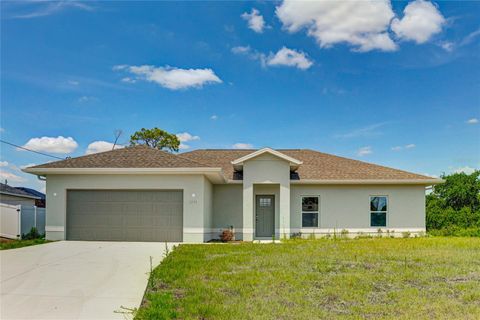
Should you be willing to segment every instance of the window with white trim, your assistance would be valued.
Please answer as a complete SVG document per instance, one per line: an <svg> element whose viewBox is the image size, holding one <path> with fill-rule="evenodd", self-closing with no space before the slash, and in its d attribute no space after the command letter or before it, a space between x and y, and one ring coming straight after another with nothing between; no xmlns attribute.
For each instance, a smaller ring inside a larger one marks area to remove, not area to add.
<svg viewBox="0 0 480 320"><path fill-rule="evenodd" d="M371 227L386 227L387 225L388 200L388 196L370 196L370 217L371 221L370 223Z"/></svg>
<svg viewBox="0 0 480 320"><path fill-rule="evenodd" d="M302 199L302 227L318 227L319 215L319 196L303 196Z"/></svg>

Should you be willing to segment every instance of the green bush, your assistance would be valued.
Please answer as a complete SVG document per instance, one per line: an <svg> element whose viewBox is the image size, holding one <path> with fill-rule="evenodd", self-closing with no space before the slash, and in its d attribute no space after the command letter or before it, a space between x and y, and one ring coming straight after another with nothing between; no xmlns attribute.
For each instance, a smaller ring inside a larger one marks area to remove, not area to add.
<svg viewBox="0 0 480 320"><path fill-rule="evenodd" d="M44 235L40 234L36 228L34 227L32 227L28 233L22 235L22 240L31 240L44 238Z"/></svg>
<svg viewBox="0 0 480 320"><path fill-rule="evenodd" d="M427 229L430 235L459 236L480 236L479 232L480 228L480 171L476 171L469 175L462 173L457 173L441 177L447 181L434 187L433 192L426 197L426 223Z"/></svg>

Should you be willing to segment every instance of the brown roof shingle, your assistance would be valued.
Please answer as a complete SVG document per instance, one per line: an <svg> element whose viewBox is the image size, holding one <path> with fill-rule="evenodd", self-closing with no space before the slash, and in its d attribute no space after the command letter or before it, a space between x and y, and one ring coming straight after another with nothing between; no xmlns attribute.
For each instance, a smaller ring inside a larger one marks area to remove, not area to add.
<svg viewBox="0 0 480 320"><path fill-rule="evenodd" d="M231 162L255 151L251 149L212 149L196 150L179 154L173 154L144 146L135 146L58 161L32 167L30 168L208 168L222 168L227 179L241 180L241 174L236 173ZM433 178L404 171L315 151L306 149L275 149L278 151L303 162L295 173L291 173L291 180L408 180L412 179L419 180L429 180Z"/></svg>
<svg viewBox="0 0 480 320"><path fill-rule="evenodd" d="M367 180L432 179L431 177L424 176L404 171L373 164L351 159L345 158L308 149L274 149L278 151L303 162L296 172L291 175L292 180ZM256 150L223 150L197 150L181 154L186 158L204 163L208 163L212 166L217 166L222 167L225 174L228 179L234 179L234 171L230 161L232 161L255 151Z"/></svg>
<svg viewBox="0 0 480 320"><path fill-rule="evenodd" d="M207 167L212 167L188 158L145 146L135 146L124 148L67 159L48 163L29 168L188 168L192 167L196 168Z"/></svg>

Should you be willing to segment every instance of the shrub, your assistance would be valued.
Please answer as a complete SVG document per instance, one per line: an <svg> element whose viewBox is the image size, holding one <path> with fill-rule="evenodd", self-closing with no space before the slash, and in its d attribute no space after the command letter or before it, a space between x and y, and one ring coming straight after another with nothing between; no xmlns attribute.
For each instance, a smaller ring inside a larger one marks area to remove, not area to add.
<svg viewBox="0 0 480 320"><path fill-rule="evenodd" d="M220 240L223 242L228 242L233 240L234 238L234 234L232 230L230 229L226 229L224 230L223 230L220 236Z"/></svg>
<svg viewBox="0 0 480 320"><path fill-rule="evenodd" d="M43 234L42 236L35 227L32 227L28 233L22 235L22 239L27 240L31 240L43 238Z"/></svg>

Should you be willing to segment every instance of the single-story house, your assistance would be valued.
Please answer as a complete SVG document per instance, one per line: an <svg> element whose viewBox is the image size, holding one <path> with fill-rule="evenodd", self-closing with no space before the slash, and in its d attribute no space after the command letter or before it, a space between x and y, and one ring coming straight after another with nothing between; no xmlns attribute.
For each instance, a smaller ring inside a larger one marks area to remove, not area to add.
<svg viewBox="0 0 480 320"><path fill-rule="evenodd" d="M143 146L134 146L25 168L26 172L46 177L47 210L46 239L92 240L205 242L218 237L220 232L227 228L233 228L237 238L246 241L287 237L296 234L316 236L347 231L352 234L386 232L409 232L413 234L425 232L425 188L443 180L305 149L213 150L199 150L178 154L174 154Z"/></svg>
<svg viewBox="0 0 480 320"><path fill-rule="evenodd" d="M26 192L18 188L10 186L4 183L0 183L0 203L12 205L16 205L33 206L37 203L35 202L40 199L40 197Z"/></svg>
<svg viewBox="0 0 480 320"><path fill-rule="evenodd" d="M17 187L15 188L25 192L26 193L36 197L38 197L39 198L35 200L35 206L39 207L40 208L45 208L46 206L46 195L43 193L34 189L25 187Z"/></svg>

